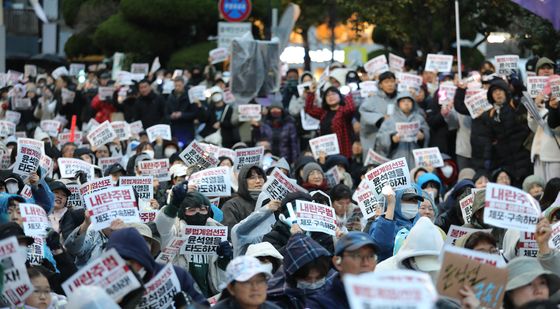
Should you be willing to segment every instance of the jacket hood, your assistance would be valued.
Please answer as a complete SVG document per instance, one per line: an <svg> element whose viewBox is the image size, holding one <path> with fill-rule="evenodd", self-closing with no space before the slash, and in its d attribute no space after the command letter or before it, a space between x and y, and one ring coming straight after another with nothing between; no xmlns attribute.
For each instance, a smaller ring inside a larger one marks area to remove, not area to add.
<svg viewBox="0 0 560 309"><path fill-rule="evenodd" d="M544 180L540 177L536 175L530 175L525 178L523 182L522 187L525 192L529 192L533 185L536 185L534 184L541 186L544 190L545 184Z"/></svg>
<svg viewBox="0 0 560 309"><path fill-rule="evenodd" d="M238 195L247 200L252 201L249 190L248 191L247 180L247 176L249 173L251 169L256 169L263 175L265 183L266 181L266 175L263 169L260 167L256 165L244 165L240 170L238 176Z"/></svg>
<svg viewBox="0 0 560 309"><path fill-rule="evenodd" d="M495 103L493 98L492 97L492 92L497 89L499 89L503 90L506 94L506 100L505 104L506 104L510 101L511 97L511 93L508 86L507 82L500 78L498 78L491 81L490 86L487 92L487 99L489 103L493 104Z"/></svg>
<svg viewBox="0 0 560 309"><path fill-rule="evenodd" d="M0 193L0 224L5 223L9 221L8 212L8 208L9 202L11 199L15 199L19 202L21 203L25 203L26 201L22 196L15 194L4 193Z"/></svg>
<svg viewBox="0 0 560 309"><path fill-rule="evenodd" d="M403 261L411 257L426 256L434 256L439 257L442 248L444 244L444 241L442 235L438 229L428 218L422 217L418 221L413 227L403 245L398 252L396 256L396 263L402 265Z"/></svg>
<svg viewBox="0 0 560 309"><path fill-rule="evenodd" d="M474 188L475 186L473 181L468 179L462 179L464 180L460 180L453 188L450 194L456 200L463 190L463 189L468 188Z"/></svg>
<svg viewBox="0 0 560 309"><path fill-rule="evenodd" d="M109 238L106 248L108 249L115 248L119 255L124 259L131 259L141 264L151 276L154 274L156 263L152 256L145 240L135 228L125 228L113 232Z"/></svg>
<svg viewBox="0 0 560 309"><path fill-rule="evenodd" d="M436 203L435 202L432 198L430 194L427 193L429 192L422 191L422 195L424 198L424 199L429 201L432 206L432 208L434 212L434 217L437 218L439 214L439 210Z"/></svg>
<svg viewBox="0 0 560 309"><path fill-rule="evenodd" d="M303 168L307 163L312 162L316 162L314 158L310 156L302 156L298 158L293 165L294 167L292 170L292 172L293 178L298 180L300 179L299 174L299 170Z"/></svg>
<svg viewBox="0 0 560 309"><path fill-rule="evenodd" d="M336 155L332 155L327 157L325 164L325 168L323 168L327 171L331 169L333 167L337 165L344 165L345 168L348 173L349 169L349 162L347 158L342 155L338 154Z"/></svg>
<svg viewBox="0 0 560 309"><path fill-rule="evenodd" d="M410 220L404 218L401 211L401 200L404 193L412 188L416 191L417 194L421 196L422 195L422 191L420 189L417 185L412 185L400 190L397 190L395 193L396 200L395 211L395 216L398 220L402 220L408 222L410 222ZM418 207L420 206L420 202L418 202ZM419 213L416 217L416 219L419 215Z"/></svg>
<svg viewBox="0 0 560 309"><path fill-rule="evenodd" d="M331 254L322 246L310 237L304 234L299 233L292 236L283 250L285 272L289 276L293 275L298 270L306 264L322 256L331 256Z"/></svg>
<svg viewBox="0 0 560 309"><path fill-rule="evenodd" d="M424 185L431 181L436 182L439 186L439 190L441 194L441 189L442 185L441 180L435 174L431 173L425 173L419 177L417 183L420 188L423 188Z"/></svg>
<svg viewBox="0 0 560 309"><path fill-rule="evenodd" d="M511 229L509 229L505 232L502 243L503 251L502 255L508 262L515 258L518 254L517 249L517 245L520 239L521 233L520 231Z"/></svg>

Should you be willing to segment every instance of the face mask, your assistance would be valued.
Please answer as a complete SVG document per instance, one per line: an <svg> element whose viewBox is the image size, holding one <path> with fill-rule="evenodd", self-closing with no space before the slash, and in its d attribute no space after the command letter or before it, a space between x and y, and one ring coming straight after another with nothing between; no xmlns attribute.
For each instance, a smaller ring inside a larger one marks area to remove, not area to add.
<svg viewBox="0 0 560 309"><path fill-rule="evenodd" d="M262 265L266 270L272 274L273 272L273 265L270 263L265 263L267 264L262 264Z"/></svg>
<svg viewBox="0 0 560 309"><path fill-rule="evenodd" d="M171 157L176 151L176 149L174 148L166 148L164 151L164 156L167 158Z"/></svg>
<svg viewBox="0 0 560 309"><path fill-rule="evenodd" d="M152 150L145 150L142 152L146 154L152 159L154 158L154 151Z"/></svg>
<svg viewBox="0 0 560 309"><path fill-rule="evenodd" d="M6 190L11 194L17 194L17 193L19 189L18 184L14 182L8 182L6 185Z"/></svg>
<svg viewBox="0 0 560 309"><path fill-rule="evenodd" d="M218 93L214 94L211 97L212 102L219 102L223 100L223 98L222 94Z"/></svg>
<svg viewBox="0 0 560 309"><path fill-rule="evenodd" d="M415 217L418 213L418 204L416 203L401 203L401 212L404 218L409 220Z"/></svg>
<svg viewBox="0 0 560 309"><path fill-rule="evenodd" d="M202 226L206 225L207 220L208 218L208 214L204 215L199 213L197 213L194 215L185 216L185 220L188 225L193 225Z"/></svg>
<svg viewBox="0 0 560 309"><path fill-rule="evenodd" d="M253 190L251 191L249 191L251 198L256 201L257 200L259 195L260 195L261 191Z"/></svg>
<svg viewBox="0 0 560 309"><path fill-rule="evenodd" d="M452 175L453 171L453 167L449 165L447 165L441 168L442 175L443 174L446 178L450 178Z"/></svg>
<svg viewBox="0 0 560 309"><path fill-rule="evenodd" d="M326 282L326 278L323 278L319 280L314 282L315 283L309 283L305 281L301 280L298 280L297 283L297 287L298 289L307 290L316 290L324 286Z"/></svg>
<svg viewBox="0 0 560 309"><path fill-rule="evenodd" d="M282 116L282 111L274 110L276 111L271 111L270 114L273 118L278 118Z"/></svg>

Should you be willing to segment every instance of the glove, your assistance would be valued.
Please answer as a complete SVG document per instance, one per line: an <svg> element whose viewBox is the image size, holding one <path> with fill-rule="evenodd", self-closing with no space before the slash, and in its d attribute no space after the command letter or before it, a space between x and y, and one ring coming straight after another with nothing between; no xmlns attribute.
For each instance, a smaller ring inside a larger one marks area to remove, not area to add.
<svg viewBox="0 0 560 309"><path fill-rule="evenodd" d="M173 185L172 191L171 204L172 204L178 207L182 202L186 196L187 194L188 181L183 181L183 182L174 186Z"/></svg>
<svg viewBox="0 0 560 309"><path fill-rule="evenodd" d="M87 182L87 174L82 171L77 171L75 175L75 177L81 185Z"/></svg>
<svg viewBox="0 0 560 309"><path fill-rule="evenodd" d="M54 230L53 229L49 229L49 230L46 237L46 243L49 248L53 251L60 249L62 249L62 246L60 240L60 234Z"/></svg>
<svg viewBox="0 0 560 309"><path fill-rule="evenodd" d="M229 259L227 260L231 260L233 257L233 248L229 242L228 241L224 241L220 243L216 252L217 253L219 257Z"/></svg>

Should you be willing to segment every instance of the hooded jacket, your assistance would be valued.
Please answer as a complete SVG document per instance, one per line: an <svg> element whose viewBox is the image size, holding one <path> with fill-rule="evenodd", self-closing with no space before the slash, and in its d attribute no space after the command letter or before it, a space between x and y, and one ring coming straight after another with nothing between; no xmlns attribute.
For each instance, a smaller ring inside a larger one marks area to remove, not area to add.
<svg viewBox="0 0 560 309"><path fill-rule="evenodd" d="M467 223L462 226L475 229L484 229L493 228L491 233L494 237L499 248L502 248L502 244L504 240L504 237L506 230L501 228L488 225L483 222L479 222L475 215L478 211L484 211L485 203L485 190L479 190L474 195L472 209L472 214L471 223ZM503 249L506 250L506 248Z"/></svg>
<svg viewBox="0 0 560 309"><path fill-rule="evenodd" d="M145 240L135 228L126 228L120 230L114 231L111 235L107 244L107 250L114 248L123 259L130 259L135 261L143 266L147 273L143 280L147 282L161 271L165 265L157 263L152 256ZM194 302L208 306L208 302L200 292L195 282L188 272L182 268L174 266L174 269L180 284L181 290L190 296Z"/></svg>
<svg viewBox="0 0 560 309"><path fill-rule="evenodd" d="M364 100L359 109L360 117L360 139L363 149L363 160L365 160L369 149L374 149L376 142L376 137L381 126L384 121L384 117L387 113L389 104L396 108L397 100L397 92L391 97L387 95L384 91L379 90L375 95Z"/></svg>
<svg viewBox="0 0 560 309"><path fill-rule="evenodd" d="M527 115L528 125L531 131L535 134L531 148L531 161L534 162L537 155L542 162L560 162L560 147L557 146L560 142L560 126L553 129L547 128L546 130L538 124L538 122L528 113ZM537 108L539 113L544 119L548 119L552 114L556 113L555 109L550 111L545 108Z"/></svg>
<svg viewBox="0 0 560 309"><path fill-rule="evenodd" d="M275 119L270 115L261 121L260 126L252 130L253 140L255 143L263 139L269 141L271 145L273 154L286 159L289 162L294 162L299 156L300 148L299 137L297 133L297 130L294 119L283 110L282 115L279 119Z"/></svg>
<svg viewBox="0 0 560 309"><path fill-rule="evenodd" d="M310 291L299 289L290 285L287 280L295 273L306 264L313 261L322 256L331 256L331 254L320 245L312 239L304 234L298 233L291 237L282 253L284 257L284 262L283 267L276 272L273 278L269 280L268 295L268 300L283 308L305 308L306 298L317 293L319 293L327 289L330 285L337 273L332 268L326 276L327 281L323 287L319 289Z"/></svg>
<svg viewBox="0 0 560 309"><path fill-rule="evenodd" d="M248 188L247 177L251 169L256 168L264 175L265 175L264 171L260 167L253 165L244 165L241 169L238 175L238 187L237 196L227 201L222 208L224 218L222 224L228 226L229 238L231 238L231 229L238 223L247 217L255 210L256 200L252 199ZM264 180L266 183L266 176L264 176Z"/></svg>
<svg viewBox="0 0 560 309"><path fill-rule="evenodd" d="M456 225L461 226L463 223L461 212L459 207L459 203L460 197L466 188L475 188L474 182L468 179L463 179L456 184L450 192L447 198L444 202L439 205L439 212L441 215L436 218L435 224L447 233L451 225Z"/></svg>
<svg viewBox="0 0 560 309"><path fill-rule="evenodd" d="M408 164L411 168L415 167L415 162L412 150L415 149L427 147L430 139L429 132L429 128L416 103L408 93L402 93L397 98L397 107L400 100L406 98L412 99L413 103L413 107L409 115L405 115L400 108L396 108L394 114L387 120L383 122L377 134L375 145L378 152L386 157L390 159L396 159L402 157L406 157ZM396 123L410 123L418 121L420 125L420 129L424 135L424 140L417 142L405 142L393 143L392 138L393 135L397 134Z"/></svg>
<svg viewBox="0 0 560 309"><path fill-rule="evenodd" d="M377 253L379 261L382 261L392 256L396 236L399 231L404 228L410 230L419 214L417 214L415 218L409 219L404 218L401 211L401 199L405 189L395 191L397 192L395 197L396 201L393 220L389 220L385 218L385 215L380 216L370 227L369 234L377 245L379 249Z"/></svg>

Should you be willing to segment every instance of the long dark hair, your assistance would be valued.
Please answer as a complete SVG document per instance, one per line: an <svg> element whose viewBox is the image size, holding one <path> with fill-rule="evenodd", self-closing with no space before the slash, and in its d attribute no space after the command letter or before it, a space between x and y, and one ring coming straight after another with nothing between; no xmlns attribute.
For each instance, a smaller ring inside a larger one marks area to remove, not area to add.
<svg viewBox="0 0 560 309"><path fill-rule="evenodd" d="M341 106L345 105L344 98L344 97L339 90L339 89L333 86L331 86L325 90L322 96L322 109L326 110L330 110L330 108L326 101L326 97L328 93L329 92L333 92L339 95L340 99L340 101L338 104Z"/></svg>
<svg viewBox="0 0 560 309"><path fill-rule="evenodd" d="M542 211L546 210L556 199L557 196L560 191L560 178L556 177L551 179L546 183L544 190L542 198L540 200L540 204Z"/></svg>

